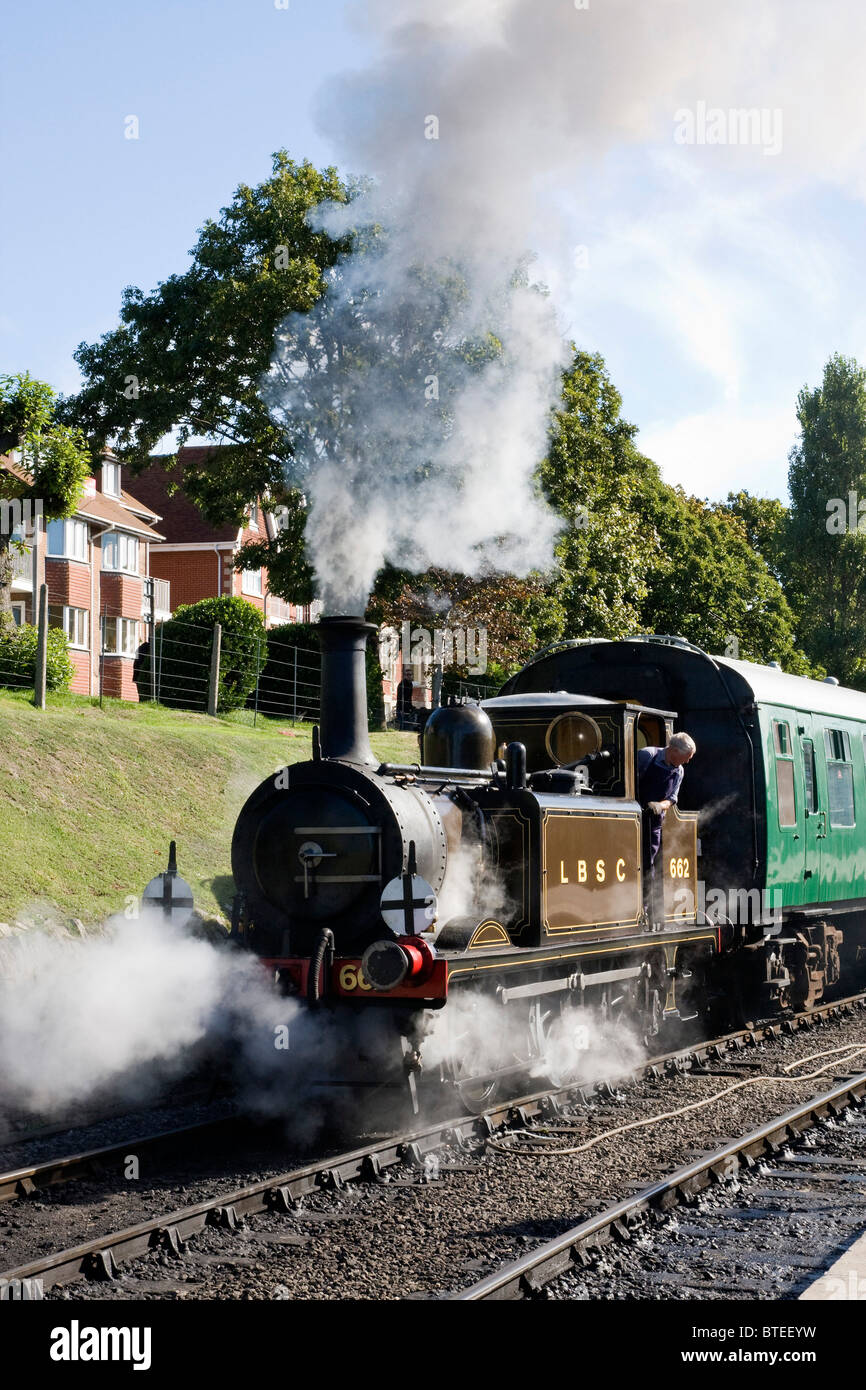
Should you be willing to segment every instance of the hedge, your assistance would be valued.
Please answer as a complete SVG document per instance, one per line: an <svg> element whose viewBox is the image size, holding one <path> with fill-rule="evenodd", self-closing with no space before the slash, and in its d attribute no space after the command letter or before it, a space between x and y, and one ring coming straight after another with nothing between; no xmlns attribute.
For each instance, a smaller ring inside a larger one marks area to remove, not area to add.
<svg viewBox="0 0 866 1390"><path fill-rule="evenodd" d="M4 632L0 631L0 685L14 688L35 687L38 628L30 624L23 624ZM46 685L49 691L64 692L69 690L75 671L73 663L69 655L66 634L59 628L48 628L47 640Z"/></svg>
<svg viewBox="0 0 866 1390"><path fill-rule="evenodd" d="M217 713L224 713L244 706L255 686L259 660L264 660L265 630L263 615L255 606L240 597L226 596L203 599L195 604L179 606L172 618L157 626L153 643L149 643L136 665L135 677L140 699L151 699L155 694L162 705L202 710L206 707L209 684L214 625L219 623L222 628L220 674L217 705Z"/></svg>

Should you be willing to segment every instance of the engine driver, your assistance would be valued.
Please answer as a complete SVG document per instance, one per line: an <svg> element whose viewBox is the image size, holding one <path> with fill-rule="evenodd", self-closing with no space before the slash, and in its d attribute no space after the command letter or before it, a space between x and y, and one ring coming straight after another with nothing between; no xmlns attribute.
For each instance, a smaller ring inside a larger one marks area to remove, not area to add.
<svg viewBox="0 0 866 1390"><path fill-rule="evenodd" d="M638 802L647 810L649 817L649 867L653 866L661 844L662 826L665 813L677 800L684 773L684 765L690 761L696 750L696 743L687 733L679 732L673 734L665 748L649 746L638 751Z"/></svg>

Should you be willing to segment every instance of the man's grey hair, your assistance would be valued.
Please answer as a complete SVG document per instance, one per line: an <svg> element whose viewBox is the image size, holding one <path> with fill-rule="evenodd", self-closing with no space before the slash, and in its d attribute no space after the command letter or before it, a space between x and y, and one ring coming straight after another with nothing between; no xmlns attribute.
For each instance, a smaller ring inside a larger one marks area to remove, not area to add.
<svg viewBox="0 0 866 1390"><path fill-rule="evenodd" d="M693 755L696 751L696 745L691 736L684 732L678 732L673 734L669 740L669 746L674 748L683 753L687 753Z"/></svg>

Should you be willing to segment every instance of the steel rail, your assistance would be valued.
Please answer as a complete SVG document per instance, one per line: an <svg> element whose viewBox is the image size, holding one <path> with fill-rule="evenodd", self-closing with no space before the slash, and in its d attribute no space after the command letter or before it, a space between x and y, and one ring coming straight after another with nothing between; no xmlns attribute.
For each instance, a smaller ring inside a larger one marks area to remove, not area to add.
<svg viewBox="0 0 866 1390"><path fill-rule="evenodd" d="M607 1243L611 1238L630 1239L631 1227L650 1210L663 1211L695 1196L715 1179L719 1181L732 1177L731 1165L751 1167L755 1159L768 1152L775 1153L788 1139L795 1139L821 1119L861 1103L866 1092L866 1072L861 1072L833 1089L768 1122L739 1139L731 1141L585 1221L468 1288L450 1295L454 1301L514 1300L532 1296L546 1284L578 1264L588 1264L587 1249Z"/></svg>
<svg viewBox="0 0 866 1390"><path fill-rule="evenodd" d="M240 1217L270 1211L290 1211L306 1196L323 1189L339 1189L352 1181L377 1180L384 1169L402 1165L423 1169L425 1156L449 1144L461 1147L484 1141L498 1131L524 1127L536 1118L550 1119L567 1103L589 1103L597 1095L609 1094L621 1084L683 1071L688 1061L724 1060L725 1054L800 1031L829 1016L851 1016L866 1007L866 994L816 1007L809 1014L748 1028L694 1044L643 1062L622 1075L590 1084L552 1087L519 1098L508 1098L486 1108L481 1114L452 1117L340 1154L322 1157L310 1164L212 1198L203 1203L161 1215L16 1268L0 1272L0 1285L12 1286L16 1280L40 1278L46 1288L82 1277L112 1278L119 1263L161 1246L180 1254L185 1239L212 1224L234 1229ZM61 1171L64 1163L79 1159L98 1160L101 1153L115 1154L120 1147L129 1152L130 1140L119 1146L41 1165ZM2 1176L9 1178L23 1174L35 1183L36 1168Z"/></svg>
<svg viewBox="0 0 866 1390"><path fill-rule="evenodd" d="M477 1115L460 1115L342 1155L326 1156L306 1167L211 1201L208 1208L243 1206L246 1194L270 1193L284 1187L294 1201L321 1186L377 1176L380 1169L407 1161L423 1166L424 1156L449 1143L466 1144L489 1137L497 1129L526 1125L536 1118L548 1119L566 1104L589 1104L596 1095L610 1094L617 1087L639 1079L684 1072L689 1062L726 1061L726 1054L811 1027L829 1017L852 1016L866 1008L866 995L853 995L787 1019L764 1023L698 1042L640 1063L626 1073L588 1084L573 1083L499 1101ZM215 1119L71 1155L62 1156L0 1174L0 1202L33 1195L39 1190L105 1167L136 1147L159 1147L205 1129L228 1129L239 1124L243 1116L225 1116ZM106 1236L56 1256L70 1255L71 1263L81 1250L98 1258L100 1249L110 1251L114 1237ZM171 1215L146 1225L163 1230L178 1224ZM18 1269L3 1277L22 1277ZM79 1261L78 1273L90 1273ZM46 1257L46 1273L54 1257Z"/></svg>
<svg viewBox="0 0 866 1390"><path fill-rule="evenodd" d="M819 1006L808 1014L740 1030L714 1039L701 1040L680 1049L648 1059L627 1074L583 1086L574 1083L499 1102L488 1113L498 1113L505 1107L514 1112L523 1109L528 1118L543 1112L536 1108L547 1097L548 1109L563 1099L574 1099L586 1104L596 1095L641 1076L649 1078L682 1069L687 1062L724 1061L724 1053L738 1050L743 1045L773 1040L784 1032L791 1033L812 1025L817 1018L832 1015L854 1014L858 1009L866 1009L866 994ZM0 1203L20 1197L32 1196L38 1190L80 1177L89 1172L107 1167L134 1148L158 1148L186 1135L213 1128L231 1128L242 1122L242 1115L228 1115L140 1137L133 1137L99 1148L49 1158L37 1163L0 1173ZM470 1085L480 1078L468 1078L461 1084ZM453 1128L457 1121L447 1121L447 1128Z"/></svg>
<svg viewBox="0 0 866 1390"><path fill-rule="evenodd" d="M39 1190L84 1176L88 1173L102 1169L136 1151L155 1150L188 1136L213 1131L229 1131L238 1125L240 1116L234 1114L204 1120L143 1136L130 1136L123 1140L104 1147L48 1158L38 1163L0 1173L0 1203L19 1197L29 1197Z"/></svg>

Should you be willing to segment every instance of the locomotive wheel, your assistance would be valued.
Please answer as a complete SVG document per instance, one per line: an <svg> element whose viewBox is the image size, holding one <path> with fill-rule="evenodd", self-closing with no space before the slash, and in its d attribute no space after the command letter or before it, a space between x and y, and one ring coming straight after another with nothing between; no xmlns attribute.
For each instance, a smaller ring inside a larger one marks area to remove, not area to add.
<svg viewBox="0 0 866 1390"><path fill-rule="evenodd" d="M531 1066L532 1074L546 1078L551 1085L564 1087L577 1080L580 1070L580 1061L587 1044L586 1039L587 1025L584 1009L575 1007L565 999L546 996L532 1001L529 1012L528 1027L530 1057L537 1059Z"/></svg>
<svg viewBox="0 0 866 1390"><path fill-rule="evenodd" d="M463 999L460 1021L456 1024L454 1014L448 1014L447 1023L449 1034L447 1054L441 1065L442 1079L454 1085L464 1106L472 1113L480 1113L496 1099L501 1087L501 1079L494 1074L503 1068L504 1060L497 1052L496 1041L485 1024L484 1007L497 1007L482 996Z"/></svg>

